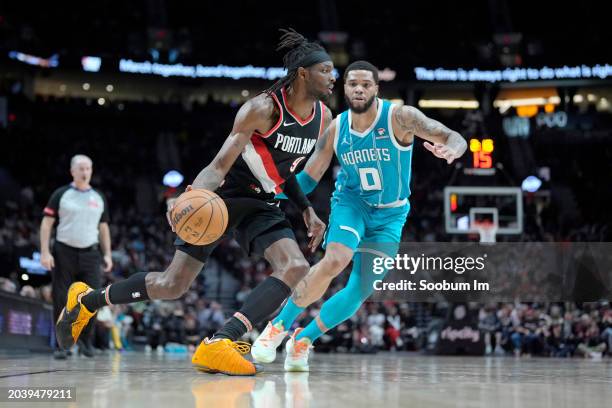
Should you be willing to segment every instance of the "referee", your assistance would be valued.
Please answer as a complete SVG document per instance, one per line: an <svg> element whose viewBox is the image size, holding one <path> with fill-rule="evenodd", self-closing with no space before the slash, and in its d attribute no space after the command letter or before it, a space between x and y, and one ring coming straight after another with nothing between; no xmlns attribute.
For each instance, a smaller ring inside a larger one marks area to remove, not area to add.
<svg viewBox="0 0 612 408"><path fill-rule="evenodd" d="M101 287L101 276L100 271L101 259L100 246L102 252L105 272L111 272L112 264L108 209L104 196L90 185L92 173L92 160L84 155L76 155L71 159L70 168L73 182L55 190L45 208L40 229L41 253L41 265L52 272L52 284L54 315L55 322L66 303L68 288L74 281L82 281L94 288ZM79 343L79 353L93 357L92 336L93 320L85 330L84 335ZM52 228L56 218L60 220L56 232L56 237L52 253L49 245ZM65 359L67 355L66 351L57 348L54 354L55 359Z"/></svg>

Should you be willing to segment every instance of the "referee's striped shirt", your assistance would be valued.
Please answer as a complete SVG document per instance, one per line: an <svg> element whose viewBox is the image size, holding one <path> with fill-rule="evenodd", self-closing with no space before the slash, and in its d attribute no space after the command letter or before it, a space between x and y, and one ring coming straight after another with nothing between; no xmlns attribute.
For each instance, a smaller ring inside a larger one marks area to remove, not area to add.
<svg viewBox="0 0 612 408"><path fill-rule="evenodd" d="M99 223L104 222L109 223L107 203L102 193L95 189L79 190L72 183L55 190L43 212L45 216L58 218L59 222L56 229L56 240L66 245L77 248L86 248L99 243Z"/></svg>

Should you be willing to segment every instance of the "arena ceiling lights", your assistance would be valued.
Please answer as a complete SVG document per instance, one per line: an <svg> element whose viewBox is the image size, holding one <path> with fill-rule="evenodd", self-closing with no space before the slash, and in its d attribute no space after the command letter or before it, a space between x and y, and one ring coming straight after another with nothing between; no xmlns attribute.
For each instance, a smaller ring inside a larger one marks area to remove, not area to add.
<svg viewBox="0 0 612 408"><path fill-rule="evenodd" d="M100 68L101 68L102 60L100 57L94 56L85 56L81 58L81 62L83 70L87 72L99 72Z"/></svg>
<svg viewBox="0 0 612 408"><path fill-rule="evenodd" d="M479 102L476 100L464 100L442 99L422 99L418 101L418 106L421 108L434 108L457 109L479 109Z"/></svg>
<svg viewBox="0 0 612 408"><path fill-rule="evenodd" d="M537 106L547 106L560 104L561 100L555 88L532 88L528 89L501 89L492 105L499 109L502 114L504 113L513 107L519 108L524 107L532 107L536 109L531 115L523 109L524 113L518 116L529 117L534 116L538 111Z"/></svg>
<svg viewBox="0 0 612 408"><path fill-rule="evenodd" d="M19 61L29 65L42 67L43 68L55 68L59 66L59 57L57 53L48 58L44 58L24 53L17 51L9 51L8 56L11 59Z"/></svg>
<svg viewBox="0 0 612 408"><path fill-rule="evenodd" d="M509 89L501 89L493 102L493 106L504 113L513 107L519 108L521 113L526 108L535 108L534 114L519 114L519 116L534 116L538 111L537 106L546 106L547 112L554 111L554 106L560 104L561 100L555 88L545 88ZM464 109L479 109L479 103L476 99L467 97L465 92L439 91L426 91L424 97L417 102L420 108Z"/></svg>
<svg viewBox="0 0 612 408"><path fill-rule="evenodd" d="M462 90L441 90L433 88L434 89L426 89L417 104L419 108L426 109L471 109L469 110L479 109L480 105L478 101L474 97L473 92Z"/></svg>

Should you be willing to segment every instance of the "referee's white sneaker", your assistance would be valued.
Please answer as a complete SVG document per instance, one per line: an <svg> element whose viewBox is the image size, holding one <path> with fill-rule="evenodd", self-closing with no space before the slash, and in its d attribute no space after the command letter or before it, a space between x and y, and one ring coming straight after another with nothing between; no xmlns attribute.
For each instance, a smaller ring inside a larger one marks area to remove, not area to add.
<svg viewBox="0 0 612 408"><path fill-rule="evenodd" d="M288 333L284 328L281 321L274 326L270 320L262 333L258 337L252 346L251 353L254 360L261 363L272 363L276 357L276 351Z"/></svg>
<svg viewBox="0 0 612 408"><path fill-rule="evenodd" d="M308 372L309 370L308 359L310 350L313 348L311 340L307 338L303 338L299 340L296 340L296 336L304 329L298 327L286 343L286 356L284 366L285 371L296 372Z"/></svg>

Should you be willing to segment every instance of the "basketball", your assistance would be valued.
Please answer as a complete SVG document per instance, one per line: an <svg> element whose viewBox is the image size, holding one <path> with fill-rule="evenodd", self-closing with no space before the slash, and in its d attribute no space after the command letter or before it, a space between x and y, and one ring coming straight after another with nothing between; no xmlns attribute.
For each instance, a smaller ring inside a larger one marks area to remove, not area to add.
<svg viewBox="0 0 612 408"><path fill-rule="evenodd" d="M206 245L215 241L221 237L226 229L228 221L228 215L227 208L223 200L216 193L203 189L194 189L180 195L177 199L171 213L171 219L177 234L181 239L190 244L197 245Z"/></svg>

